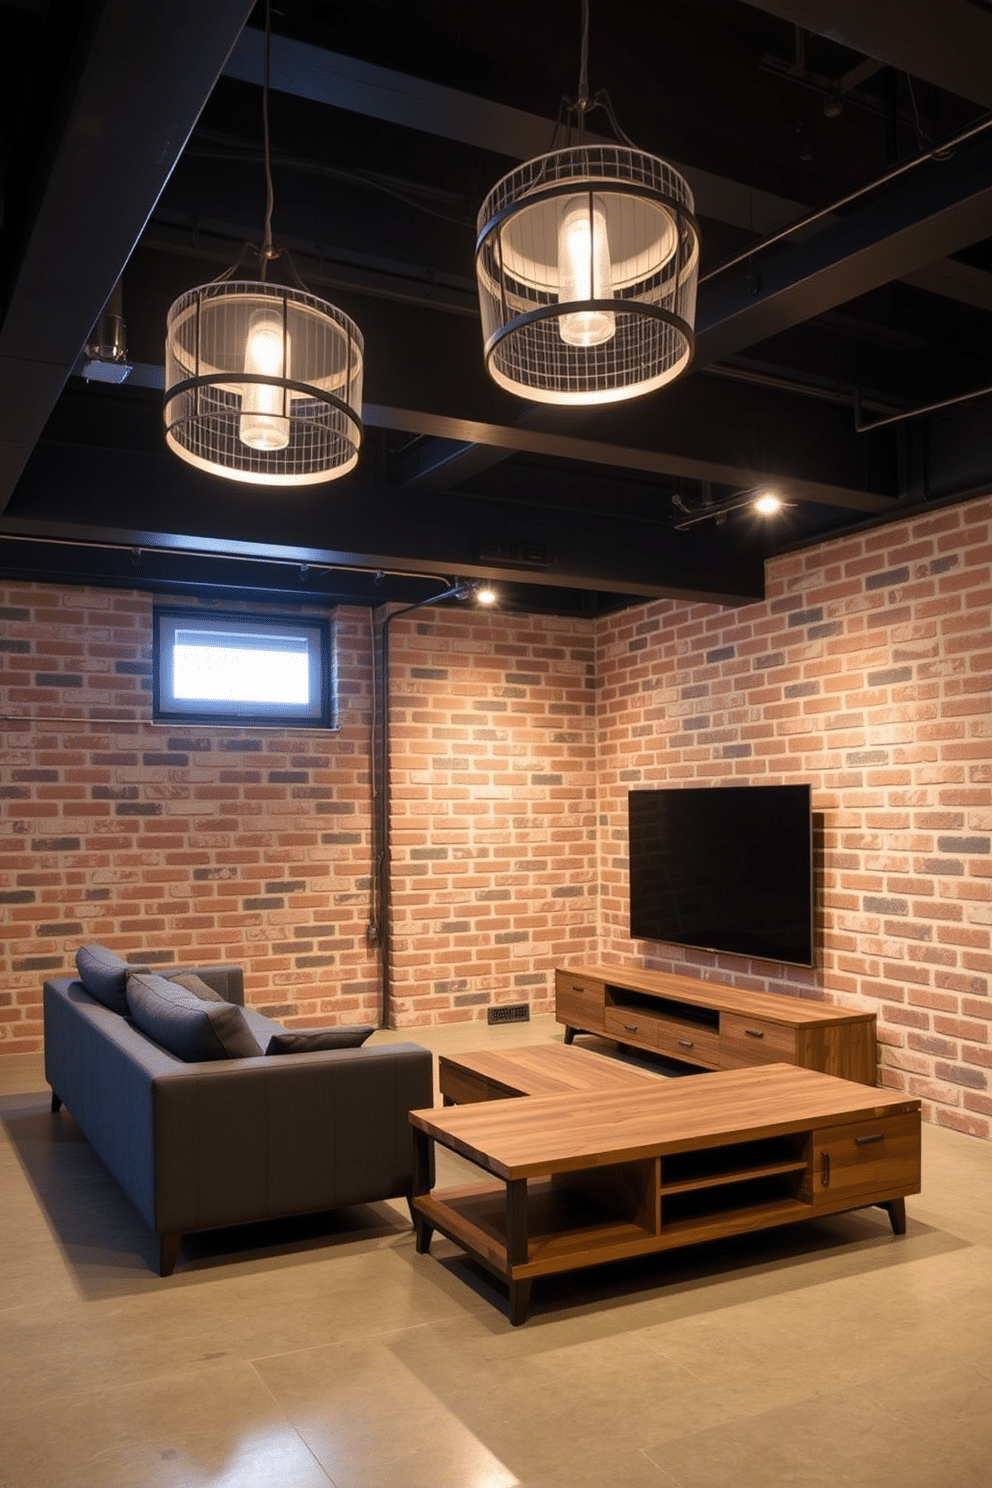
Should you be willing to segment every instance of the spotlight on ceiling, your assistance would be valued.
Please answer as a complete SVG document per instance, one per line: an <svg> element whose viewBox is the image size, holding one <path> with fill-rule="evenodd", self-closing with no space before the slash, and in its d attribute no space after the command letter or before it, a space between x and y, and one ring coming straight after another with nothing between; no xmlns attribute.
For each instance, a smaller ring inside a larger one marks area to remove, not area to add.
<svg viewBox="0 0 992 1488"><path fill-rule="evenodd" d="M477 604L484 607L489 607L495 605L498 599L497 591L487 581L480 581L477 585L474 592L474 597Z"/></svg>
<svg viewBox="0 0 992 1488"><path fill-rule="evenodd" d="M783 503L780 497L773 491L766 490L755 495L752 501L753 509L762 516L774 515L782 509Z"/></svg>
<svg viewBox="0 0 992 1488"><path fill-rule="evenodd" d="M569 137L574 119L579 141L529 161L500 180L488 194L479 211L476 264L487 370L499 385L530 400L561 405L597 405L633 398L676 379L691 359L700 238L689 184L670 164L633 146L618 126L606 91L589 96L587 77L589 0L583 0L582 58L577 99L561 103ZM583 144L584 117L602 106L621 144Z"/></svg>
<svg viewBox="0 0 992 1488"><path fill-rule="evenodd" d="M695 504L689 504L679 492L672 495L672 504L675 509L672 518L673 529L683 531L709 519L721 525L729 514L749 510L766 519L784 511L789 504L777 493L766 487L744 489L719 500L705 500Z"/></svg>
<svg viewBox="0 0 992 1488"><path fill-rule="evenodd" d="M247 245L261 263L258 278L241 277L244 254L232 268L211 283L189 290L172 304L167 318L164 415L167 445L182 459L204 471L242 482L274 486L310 485L344 476L357 462L362 435L361 408L364 350L362 335L348 315L307 291L286 253L272 245L273 196L268 121L271 14L266 0L263 135L267 202L262 246ZM268 281L269 268L280 259L294 283L279 284Z"/></svg>

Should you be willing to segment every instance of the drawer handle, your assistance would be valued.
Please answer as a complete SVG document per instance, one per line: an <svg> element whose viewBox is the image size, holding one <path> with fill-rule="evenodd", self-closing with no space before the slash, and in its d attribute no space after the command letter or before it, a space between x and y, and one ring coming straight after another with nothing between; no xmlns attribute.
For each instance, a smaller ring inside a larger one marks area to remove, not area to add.
<svg viewBox="0 0 992 1488"><path fill-rule="evenodd" d="M574 993L581 994L585 993L585 989L583 985L579 985L573 984L571 989Z"/></svg>
<svg viewBox="0 0 992 1488"><path fill-rule="evenodd" d="M821 1157L821 1183L824 1188L829 1187L830 1181L830 1153L825 1151Z"/></svg>
<svg viewBox="0 0 992 1488"><path fill-rule="evenodd" d="M634 1025L625 1023L623 1025L624 1030L629 1032L636 1033L638 1030L638 1025Z"/></svg>
<svg viewBox="0 0 992 1488"><path fill-rule="evenodd" d="M745 1028L745 1034L750 1037L759 1039L763 1039L765 1035L763 1031L749 1028Z"/></svg>
<svg viewBox="0 0 992 1488"><path fill-rule="evenodd" d="M884 1133L870 1134L872 1135L856 1136L855 1141L856 1145L862 1146L879 1143L884 1141Z"/></svg>
<svg viewBox="0 0 992 1488"><path fill-rule="evenodd" d="M694 1042L680 1038L677 1042L680 1047L690 1049L694 1047Z"/></svg>

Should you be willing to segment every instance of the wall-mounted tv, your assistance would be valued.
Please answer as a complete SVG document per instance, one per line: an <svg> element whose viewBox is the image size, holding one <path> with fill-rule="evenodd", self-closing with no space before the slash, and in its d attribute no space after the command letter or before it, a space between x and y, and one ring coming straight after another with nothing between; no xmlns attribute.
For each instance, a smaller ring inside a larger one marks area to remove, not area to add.
<svg viewBox="0 0 992 1488"><path fill-rule="evenodd" d="M814 893L811 788L801 785L682 787L629 791L630 934L633 938L804 966L814 965Z"/></svg>

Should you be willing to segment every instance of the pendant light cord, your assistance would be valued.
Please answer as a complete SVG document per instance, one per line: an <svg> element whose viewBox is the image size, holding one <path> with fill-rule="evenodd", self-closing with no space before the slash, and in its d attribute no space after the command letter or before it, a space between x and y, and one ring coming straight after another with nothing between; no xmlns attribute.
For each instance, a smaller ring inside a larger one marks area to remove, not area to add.
<svg viewBox="0 0 992 1488"><path fill-rule="evenodd" d="M265 13L265 37L262 100L263 130L263 155L266 190L266 203L263 239L261 254L261 279L265 280L269 261L279 255L273 247L272 232L272 221L274 206L274 192L271 167L271 157L269 127L269 103L271 60L271 0L266 0Z"/></svg>

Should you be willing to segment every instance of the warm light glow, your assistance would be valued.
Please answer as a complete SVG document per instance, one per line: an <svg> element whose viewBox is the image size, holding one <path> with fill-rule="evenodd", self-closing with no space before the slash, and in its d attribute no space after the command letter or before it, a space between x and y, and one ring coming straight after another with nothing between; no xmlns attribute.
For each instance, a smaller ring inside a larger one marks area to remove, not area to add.
<svg viewBox="0 0 992 1488"><path fill-rule="evenodd" d="M242 442L253 449L271 451L287 448L290 440L290 421L282 415L284 391L279 385L245 383L243 388L239 435ZM287 375L286 366L290 348L280 320L263 312L254 318L246 343L244 368L246 372L283 378Z"/></svg>
<svg viewBox="0 0 992 1488"><path fill-rule="evenodd" d="M782 500L774 492L764 492L756 498L753 504L755 511L765 516L777 513L782 507Z"/></svg>
<svg viewBox="0 0 992 1488"><path fill-rule="evenodd" d="M577 198L566 204L558 240L559 296L560 303L590 300L612 299L613 293L606 215L602 202L594 198ZM587 347L605 343L615 335L615 316L608 311L590 310L562 315L559 326L560 338L569 345Z"/></svg>
<svg viewBox="0 0 992 1488"><path fill-rule="evenodd" d="M476 588L474 597L478 604L484 606L490 606L495 604L497 600L497 594L490 584L482 583Z"/></svg>

